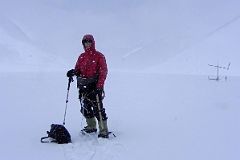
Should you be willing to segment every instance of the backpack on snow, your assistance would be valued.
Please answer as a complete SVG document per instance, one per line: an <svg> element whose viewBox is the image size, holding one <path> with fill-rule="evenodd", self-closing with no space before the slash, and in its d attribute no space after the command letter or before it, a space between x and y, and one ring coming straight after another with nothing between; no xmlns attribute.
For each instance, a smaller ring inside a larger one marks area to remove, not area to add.
<svg viewBox="0 0 240 160"><path fill-rule="evenodd" d="M59 144L70 143L71 143L71 137L67 129L62 125L56 124L52 124L51 127L50 131L47 131L48 136L46 137L42 137L41 140L42 143L49 143L54 142ZM47 140L44 139L51 139L49 140L45 141Z"/></svg>

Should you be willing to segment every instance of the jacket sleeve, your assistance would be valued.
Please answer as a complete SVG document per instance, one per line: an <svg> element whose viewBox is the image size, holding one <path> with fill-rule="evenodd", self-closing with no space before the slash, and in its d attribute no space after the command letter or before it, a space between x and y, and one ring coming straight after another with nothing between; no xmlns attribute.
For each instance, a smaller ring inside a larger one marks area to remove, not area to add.
<svg viewBox="0 0 240 160"><path fill-rule="evenodd" d="M103 89L104 87L104 83L106 79L108 71L106 60L104 56L105 55L101 55L99 59L99 67L98 72L99 76L97 84L97 88Z"/></svg>
<svg viewBox="0 0 240 160"><path fill-rule="evenodd" d="M76 63L75 68L76 75L79 76L80 74L80 61L81 57L80 55Z"/></svg>

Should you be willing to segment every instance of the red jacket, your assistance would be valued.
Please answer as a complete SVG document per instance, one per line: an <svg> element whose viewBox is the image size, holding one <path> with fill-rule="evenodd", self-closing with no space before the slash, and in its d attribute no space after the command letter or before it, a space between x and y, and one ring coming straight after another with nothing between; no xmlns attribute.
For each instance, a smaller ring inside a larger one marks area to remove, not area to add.
<svg viewBox="0 0 240 160"><path fill-rule="evenodd" d="M97 76L98 76L98 80L97 85L96 87L101 89L104 88L104 82L105 82L108 71L107 67L106 60L103 54L95 50L95 43L94 39L92 35L86 35L83 37L83 41L85 39L89 39L93 41L91 48L87 50L88 49L84 48L85 52L80 55L76 63L75 67L76 75L79 76L86 78L91 78Z"/></svg>

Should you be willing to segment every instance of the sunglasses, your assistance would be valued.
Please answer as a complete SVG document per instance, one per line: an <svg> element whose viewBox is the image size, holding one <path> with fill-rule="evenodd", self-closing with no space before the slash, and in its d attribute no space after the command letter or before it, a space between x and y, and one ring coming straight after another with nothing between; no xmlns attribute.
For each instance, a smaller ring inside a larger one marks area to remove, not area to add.
<svg viewBox="0 0 240 160"><path fill-rule="evenodd" d="M88 39L84 39L83 41L82 39L82 44L88 43L92 43L92 40Z"/></svg>

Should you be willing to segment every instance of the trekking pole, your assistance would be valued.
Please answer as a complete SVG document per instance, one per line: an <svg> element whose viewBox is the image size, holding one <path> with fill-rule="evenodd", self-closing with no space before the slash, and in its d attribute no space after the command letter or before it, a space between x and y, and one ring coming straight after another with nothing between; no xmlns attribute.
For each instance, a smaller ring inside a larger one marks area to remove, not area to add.
<svg viewBox="0 0 240 160"><path fill-rule="evenodd" d="M67 94L66 99L66 103L64 115L63 125L65 125L65 121L67 108L68 99L70 87L70 83L73 82L73 77L69 77L68 82Z"/></svg>
<svg viewBox="0 0 240 160"><path fill-rule="evenodd" d="M101 109L100 102L99 94L97 94L96 97L97 104L99 116L100 118L100 128L103 128L103 124L104 126L103 122L103 118L101 113ZM108 135L111 134L115 137L117 136L112 132L109 132L108 130ZM105 97L105 92L104 95Z"/></svg>
<svg viewBox="0 0 240 160"><path fill-rule="evenodd" d="M103 128L103 121L102 117L100 103L99 96L97 93L96 97L98 110L100 121L100 127Z"/></svg>

